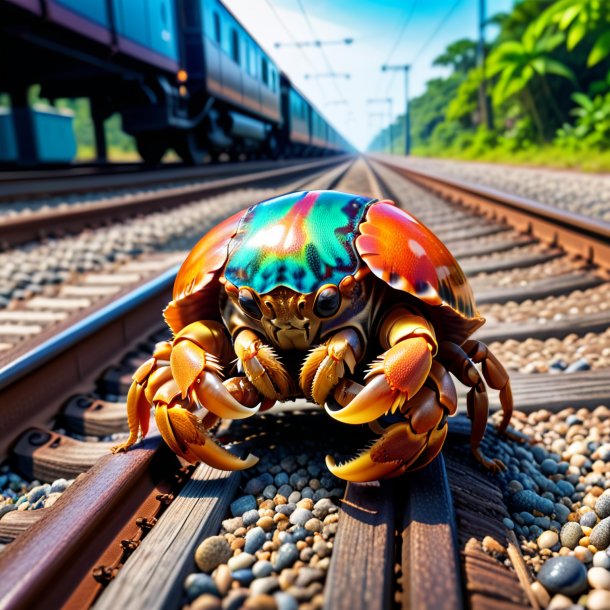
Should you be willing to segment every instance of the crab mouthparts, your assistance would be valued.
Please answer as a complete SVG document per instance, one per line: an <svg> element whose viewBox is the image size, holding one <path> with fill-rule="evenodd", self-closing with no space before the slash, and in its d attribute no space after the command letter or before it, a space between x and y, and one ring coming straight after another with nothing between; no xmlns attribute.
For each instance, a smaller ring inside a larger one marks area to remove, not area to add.
<svg viewBox="0 0 610 610"><path fill-rule="evenodd" d="M279 325L272 322L273 332L273 338L276 344L282 349L306 349L309 345L309 340L310 326L309 322L304 322L302 326L295 326L292 324L287 324Z"/></svg>

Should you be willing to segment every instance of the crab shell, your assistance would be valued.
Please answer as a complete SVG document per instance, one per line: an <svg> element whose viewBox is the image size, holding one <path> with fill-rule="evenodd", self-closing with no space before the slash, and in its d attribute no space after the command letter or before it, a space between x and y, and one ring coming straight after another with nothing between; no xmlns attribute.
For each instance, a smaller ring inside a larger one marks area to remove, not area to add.
<svg viewBox="0 0 610 610"><path fill-rule="evenodd" d="M256 204L231 216L205 235L192 250L179 270L174 286L173 299L163 313L172 331L178 332L188 324L200 320L221 320L219 303L222 287L220 278L226 273L232 283L250 285L261 295L281 285L306 294L325 284L338 284L344 277L354 274L363 266L398 293L391 293L399 299L399 291L415 297L424 314L432 323L439 338L461 343L485 321L478 313L470 285L454 257L433 232L417 219L391 202L333 191L294 192ZM289 272L277 273L280 268Z"/></svg>

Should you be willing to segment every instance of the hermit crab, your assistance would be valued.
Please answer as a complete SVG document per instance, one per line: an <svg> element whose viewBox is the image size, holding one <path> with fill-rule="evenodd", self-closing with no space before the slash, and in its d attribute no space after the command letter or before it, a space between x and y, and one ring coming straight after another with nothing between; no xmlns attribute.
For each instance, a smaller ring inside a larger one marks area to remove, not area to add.
<svg viewBox="0 0 610 610"><path fill-rule="evenodd" d="M441 241L418 220L389 201L332 191L293 192L259 203L228 218L204 236L186 258L175 280L173 299L163 312L174 339L157 345L152 357L135 372L127 401L129 439L112 451L125 451L147 432L151 405L160 434L175 453L191 462L202 461L220 469L235 470L252 466L258 460L252 454L242 459L218 445L207 432L221 418L246 418L270 408L275 402L304 397L323 407L330 417L350 425L368 424L377 438L368 449L341 465L328 455L327 466L336 476L354 482L368 482L424 467L439 453L448 432L447 418L457 410L457 393L450 373L470 388L466 408L472 423L471 448L476 459L492 472L504 468L502 461L485 456L480 447L489 413L486 384L500 392L503 417L498 430L505 432L513 410L509 379L502 365L483 343L469 338L485 321L477 312L472 291L459 265ZM482 363L482 377L474 364Z"/></svg>

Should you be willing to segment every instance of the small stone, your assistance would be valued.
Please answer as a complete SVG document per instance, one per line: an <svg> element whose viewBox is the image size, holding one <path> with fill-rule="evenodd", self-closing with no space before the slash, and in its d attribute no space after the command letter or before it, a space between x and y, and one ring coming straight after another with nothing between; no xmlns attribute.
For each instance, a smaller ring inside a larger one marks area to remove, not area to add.
<svg viewBox="0 0 610 610"><path fill-rule="evenodd" d="M580 525L586 527L593 528L597 523L597 516L594 511L590 511L583 514L580 519Z"/></svg>
<svg viewBox="0 0 610 610"><path fill-rule="evenodd" d="M268 473L265 473L261 475L248 481L244 488L245 493L255 495L255 496L259 494L269 485L273 483L273 479L272 475Z"/></svg>
<svg viewBox="0 0 610 610"><path fill-rule="evenodd" d="M222 606L219 598L213 595L205 594L198 597L188 606L189 610L221 610Z"/></svg>
<svg viewBox="0 0 610 610"><path fill-rule="evenodd" d="M297 503L297 507L299 508L303 508L310 511L314 509L314 503L312 499L310 498L303 498Z"/></svg>
<svg viewBox="0 0 610 610"><path fill-rule="evenodd" d="M65 491L69 486L69 482L65 479L61 478L53 482L49 491L49 493L61 493Z"/></svg>
<svg viewBox="0 0 610 610"><path fill-rule="evenodd" d="M593 529L590 536L590 543L594 545L599 550L606 549L610 544L610 517L601 520Z"/></svg>
<svg viewBox="0 0 610 610"><path fill-rule="evenodd" d="M236 517L222 521L222 526L227 533L234 533L238 529L244 525L242 517Z"/></svg>
<svg viewBox="0 0 610 610"><path fill-rule="evenodd" d="M502 521L506 528L510 530L514 530L515 526L514 522L509 518L506 517L502 519Z"/></svg>
<svg viewBox="0 0 610 610"><path fill-rule="evenodd" d="M305 567L299 570L299 573L296 581L296 585L302 587L308 587L311 583L315 582L320 581L324 578L325 573L321 570L315 568Z"/></svg>
<svg viewBox="0 0 610 610"><path fill-rule="evenodd" d="M271 562L264 560L259 560L252 566L252 570L255 578L259 579L268 576L272 573L273 569Z"/></svg>
<svg viewBox="0 0 610 610"><path fill-rule="evenodd" d="M195 563L202 572L211 572L221 564L226 563L231 558L232 552L231 548L224 536L213 536L204 540L197 548L195 552Z"/></svg>
<svg viewBox="0 0 610 610"><path fill-rule="evenodd" d="M265 517L261 517L256 523L257 526L261 528L266 532L271 530L273 528L274 522L272 517L266 516Z"/></svg>
<svg viewBox="0 0 610 610"><path fill-rule="evenodd" d="M587 571L584 565L575 557L565 556L567 557L553 557L544 563L538 574L538 579L547 591L552 594L559 593L572 596L582 593L586 590L587 578Z"/></svg>
<svg viewBox="0 0 610 610"><path fill-rule="evenodd" d="M227 563L228 566L232 572L249 568L256 562L256 557L248 552L243 552L230 558Z"/></svg>
<svg viewBox="0 0 610 610"><path fill-rule="evenodd" d="M275 570L279 571L292 566L299 556L299 551L294 543L288 542L281 545L278 551L276 560L274 566Z"/></svg>
<svg viewBox="0 0 610 610"><path fill-rule="evenodd" d="M587 610L610 610L610 591L599 589L601 590L594 590L589 593L587 597Z"/></svg>
<svg viewBox="0 0 610 610"><path fill-rule="evenodd" d="M560 535L561 544L566 547L572 550L577 546L579 541L583 534L581 526L575 522L569 522L564 524L561 530Z"/></svg>
<svg viewBox="0 0 610 610"><path fill-rule="evenodd" d="M304 508L298 507L290 516L290 522L294 525L299 525L303 526L314 516L310 510Z"/></svg>
<svg viewBox="0 0 610 610"><path fill-rule="evenodd" d="M215 583L210 575L203 573L194 573L187 576L184 582L184 586L186 594L190 601L204 594L210 594L218 597L219 593Z"/></svg>
<svg viewBox="0 0 610 610"><path fill-rule="evenodd" d="M592 561L593 555L591 551L587 548L579 545L574 550L574 556L580 561L584 563L588 563Z"/></svg>
<svg viewBox="0 0 610 610"><path fill-rule="evenodd" d="M598 551L593 555L593 559L592 563L594 567L598 567L608 569L610 569L610 556L608 556L607 552L603 551Z"/></svg>
<svg viewBox="0 0 610 610"><path fill-rule="evenodd" d="M254 576L251 569L240 569L233 572L232 571L232 575L233 579L243 586L247 586L254 580Z"/></svg>
<svg viewBox="0 0 610 610"><path fill-rule="evenodd" d="M536 597L541 608L547 608L550 601L550 597L548 593L541 584L537 580L531 584L531 589Z"/></svg>
<svg viewBox="0 0 610 610"><path fill-rule="evenodd" d="M252 495L247 495L239 498L232 502L230 506L231 514L235 517L241 516L245 513L250 510L256 510L257 508L256 498Z"/></svg>
<svg viewBox="0 0 610 610"><path fill-rule="evenodd" d="M277 610L298 610L298 603L296 599L289 594L284 592L278 592L274 594L274 598L277 604Z"/></svg>
<svg viewBox="0 0 610 610"><path fill-rule="evenodd" d="M323 498L316 502L313 508L313 515L319 519L324 519L329 513L337 512L338 508L331 500L327 498Z"/></svg>
<svg viewBox="0 0 610 610"><path fill-rule="evenodd" d="M258 595L254 595L246 600L244 607L243 605L244 610L277 610L277 607L275 599L272 596L264 594L260 594Z"/></svg>
<svg viewBox="0 0 610 610"><path fill-rule="evenodd" d="M311 518L313 519L310 519L306 522L304 527L309 531L315 532L319 532L322 528L322 523L319 519L315 518Z"/></svg>
<svg viewBox="0 0 610 610"><path fill-rule="evenodd" d="M246 543L244 549L246 553L254 553L262 547L266 540L266 534L264 529L260 527L255 527L247 532L245 538Z"/></svg>
<svg viewBox="0 0 610 610"><path fill-rule="evenodd" d="M541 534L538 538L537 542L539 549L549 549L557 544L559 540L559 535L553 531L547 530Z"/></svg>
<svg viewBox="0 0 610 610"><path fill-rule="evenodd" d="M216 570L213 575L213 578L221 597L225 597L229 591L232 581L232 574L230 568L225 564L221 564Z"/></svg>
<svg viewBox="0 0 610 610"><path fill-rule="evenodd" d="M315 554L322 558L329 556L331 552L331 549L327 542L323 540L319 540L314 543L313 547L312 547Z"/></svg>
<svg viewBox="0 0 610 610"><path fill-rule="evenodd" d="M595 589L599 589L610 590L610 571L602 567L593 567L588 570L587 577L590 586Z"/></svg>
<svg viewBox="0 0 610 610"><path fill-rule="evenodd" d="M542 473L547 476L553 475L557 473L558 468L557 463L552 459L548 458L544 459L540 465Z"/></svg>
<svg viewBox="0 0 610 610"><path fill-rule="evenodd" d="M597 500L595 504L595 513L602 519L610 516L610 494L603 493Z"/></svg>
<svg viewBox="0 0 610 610"><path fill-rule="evenodd" d="M244 513L242 517L244 527L247 527L257 522L260 517L258 509L252 509Z"/></svg>
<svg viewBox="0 0 610 610"><path fill-rule="evenodd" d="M497 540L490 536L485 536L482 542L483 549L487 551L502 554L506 553L505 547L500 544Z"/></svg>
<svg viewBox="0 0 610 610"><path fill-rule="evenodd" d="M262 493L262 496L267 499L271 499L275 496L277 492L277 488L273 485L270 485L266 486Z"/></svg>
<svg viewBox="0 0 610 610"><path fill-rule="evenodd" d="M252 595L256 595L269 594L278 589L279 587L279 581L277 576L269 576L260 578L253 581L250 587L250 591Z"/></svg>
<svg viewBox="0 0 610 610"><path fill-rule="evenodd" d="M573 602L570 598L566 596L561 594L556 594L551 600L546 610L573 610Z"/></svg>
<svg viewBox="0 0 610 610"><path fill-rule="evenodd" d="M248 590L241 588L239 589L235 589L230 591L225 599L223 600L222 605L223 610L240 610L248 596Z"/></svg>

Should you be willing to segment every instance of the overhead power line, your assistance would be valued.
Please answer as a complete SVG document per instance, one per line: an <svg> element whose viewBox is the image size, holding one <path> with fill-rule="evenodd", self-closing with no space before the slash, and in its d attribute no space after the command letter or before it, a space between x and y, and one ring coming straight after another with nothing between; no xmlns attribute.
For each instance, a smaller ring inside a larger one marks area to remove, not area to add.
<svg viewBox="0 0 610 610"><path fill-rule="evenodd" d="M418 60L426 49L442 29L453 14L462 0L456 0L452 5L449 10L440 21L432 33L419 49L412 59L410 63L411 66ZM386 96L391 89L396 73L394 72L388 84L386 91Z"/></svg>
<svg viewBox="0 0 610 610"><path fill-rule="evenodd" d="M297 0L297 3L309 29L311 34L315 40L319 39L317 34L306 11L302 0ZM323 46L320 46L319 49L321 53L326 66L329 73L336 73L329 59ZM336 80L333 80L338 94L341 99L346 99Z"/></svg>

